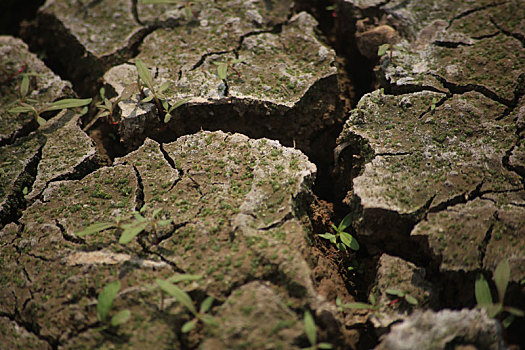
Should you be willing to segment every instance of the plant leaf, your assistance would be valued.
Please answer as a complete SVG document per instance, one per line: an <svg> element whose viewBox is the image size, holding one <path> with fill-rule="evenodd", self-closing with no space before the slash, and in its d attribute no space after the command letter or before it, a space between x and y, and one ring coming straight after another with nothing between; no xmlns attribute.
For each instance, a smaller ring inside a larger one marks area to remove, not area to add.
<svg viewBox="0 0 525 350"><path fill-rule="evenodd" d="M170 113L166 113L164 117L164 123L168 123L171 120L172 116Z"/></svg>
<svg viewBox="0 0 525 350"><path fill-rule="evenodd" d="M166 281L172 283L176 283L184 281L196 281L202 279L202 275L181 274L180 274L177 274L173 276L168 278Z"/></svg>
<svg viewBox="0 0 525 350"><path fill-rule="evenodd" d="M183 333L187 333L194 329L197 323L197 320L195 319L192 320L187 322L183 324L182 329L181 327L181 332Z"/></svg>
<svg viewBox="0 0 525 350"><path fill-rule="evenodd" d="M107 229L112 227L116 227L117 226L113 223L96 223L89 226L83 230L79 232L76 233L77 236L82 237L86 236L86 235L99 232Z"/></svg>
<svg viewBox="0 0 525 350"><path fill-rule="evenodd" d="M143 103L146 103L152 101L154 97L155 96L151 95L146 97L139 102Z"/></svg>
<svg viewBox="0 0 525 350"><path fill-rule="evenodd" d="M150 70L148 69L140 58L135 58L135 63L138 74L140 78L152 92L154 91L153 86L153 79Z"/></svg>
<svg viewBox="0 0 525 350"><path fill-rule="evenodd" d="M63 109L80 107L90 104L92 100L92 98L89 98L85 99L64 99L53 102L51 105L47 106L44 110L46 111L61 110Z"/></svg>
<svg viewBox="0 0 525 350"><path fill-rule="evenodd" d="M130 319L131 313L129 310L123 310L115 314L111 319L111 325L115 327L125 323Z"/></svg>
<svg viewBox="0 0 525 350"><path fill-rule="evenodd" d="M366 303L358 302L353 302L351 303L343 304L342 306L343 308L352 309L370 309L374 306Z"/></svg>
<svg viewBox="0 0 525 350"><path fill-rule="evenodd" d="M29 91L29 78L27 75L23 75L22 80L20 87L20 93L22 98L26 97Z"/></svg>
<svg viewBox="0 0 525 350"><path fill-rule="evenodd" d="M343 231L351 225L353 216L351 213L349 213L343 218L338 227L340 231Z"/></svg>
<svg viewBox="0 0 525 350"><path fill-rule="evenodd" d="M525 316L525 312L522 310L514 307L506 306L502 308L504 309L503 310L508 312L513 315L520 317L521 317Z"/></svg>
<svg viewBox="0 0 525 350"><path fill-rule="evenodd" d="M205 325L218 326L219 324L216 318L210 315L206 314L199 316L203 323L207 324Z"/></svg>
<svg viewBox="0 0 525 350"><path fill-rule="evenodd" d="M477 278L475 284L475 294L476 300L478 305L484 307L493 304L493 303L489 286L486 280L482 274L480 274Z"/></svg>
<svg viewBox="0 0 525 350"><path fill-rule="evenodd" d="M126 86L123 90L118 100L126 100L130 99L133 94L137 89L137 83L135 82Z"/></svg>
<svg viewBox="0 0 525 350"><path fill-rule="evenodd" d="M383 44L379 46L378 49L377 55L380 57L384 55L388 50L390 48L390 44Z"/></svg>
<svg viewBox="0 0 525 350"><path fill-rule="evenodd" d="M200 313L206 313L211 307L214 301L214 298L210 296L209 296L201 303L200 308Z"/></svg>
<svg viewBox="0 0 525 350"><path fill-rule="evenodd" d="M503 259L498 265L495 270L494 275L494 281L496 285L498 292L498 297L500 302L503 302L505 294L510 278L510 267L509 263L507 259Z"/></svg>
<svg viewBox="0 0 525 350"><path fill-rule="evenodd" d="M408 294L406 294L404 298L405 298L406 301L410 304L415 306L418 305L418 300L414 297Z"/></svg>
<svg viewBox="0 0 525 350"><path fill-rule="evenodd" d="M36 117L37 123L40 125L38 126L43 126L46 122L47 121L43 118L39 116Z"/></svg>
<svg viewBox="0 0 525 350"><path fill-rule="evenodd" d="M100 98L101 96L102 100L106 100L105 95L105 88L103 87L102 86L99 90Z"/></svg>
<svg viewBox="0 0 525 350"><path fill-rule="evenodd" d="M148 224L148 221L144 221L137 224L138 223L127 224L122 226L123 230L123 231L119 240L120 245L121 244L126 244L128 243L145 229Z"/></svg>
<svg viewBox="0 0 525 350"><path fill-rule="evenodd" d="M481 306L486 309L487 313L488 316L492 318L496 317L502 310L503 308L502 304L498 303L494 304L490 304Z"/></svg>
<svg viewBox="0 0 525 350"><path fill-rule="evenodd" d="M320 349L331 349L333 348L332 344L328 343L323 343L325 342L317 344L317 348Z"/></svg>
<svg viewBox="0 0 525 350"><path fill-rule="evenodd" d="M217 73L219 77L221 80L225 80L227 76L227 67L228 69L227 63L222 62L217 65Z"/></svg>
<svg viewBox="0 0 525 350"><path fill-rule="evenodd" d="M404 297L406 293L403 291L395 289L387 289L384 291L388 294L400 297L400 298Z"/></svg>
<svg viewBox="0 0 525 350"><path fill-rule="evenodd" d="M336 236L333 234L327 233L323 233L325 234L320 234L319 237L330 240L331 241L336 239Z"/></svg>
<svg viewBox="0 0 525 350"><path fill-rule="evenodd" d="M188 309L194 314L198 314L189 295L178 287L171 283L167 281L159 279L156 279L156 282L165 292L174 297L183 305Z"/></svg>
<svg viewBox="0 0 525 350"><path fill-rule="evenodd" d="M158 92L161 93L168 89L170 85L171 84L167 81L165 82L159 87Z"/></svg>
<svg viewBox="0 0 525 350"><path fill-rule="evenodd" d="M340 231L340 238L343 243L344 244L353 250L357 251L359 249L359 245L357 241L353 236L346 232L342 231L341 233Z"/></svg>
<svg viewBox="0 0 525 350"><path fill-rule="evenodd" d="M304 322L305 332L308 339L311 345L313 346L317 343L316 334L316 328L314 320L310 312L307 310L304 315Z"/></svg>
<svg viewBox="0 0 525 350"><path fill-rule="evenodd" d="M185 98L187 99L184 99L177 101L174 105L169 108L168 112L170 113L177 108L185 104L190 101L190 98Z"/></svg>
<svg viewBox="0 0 525 350"><path fill-rule="evenodd" d="M9 113L23 113L32 112L36 112L35 108L31 106L28 107L24 106L18 106L20 107L15 107L8 110Z"/></svg>
<svg viewBox="0 0 525 350"><path fill-rule="evenodd" d="M98 297L97 310L97 317L99 321L103 322L107 317L111 308L113 301L117 294L120 289L120 281L117 280L107 284L101 292Z"/></svg>

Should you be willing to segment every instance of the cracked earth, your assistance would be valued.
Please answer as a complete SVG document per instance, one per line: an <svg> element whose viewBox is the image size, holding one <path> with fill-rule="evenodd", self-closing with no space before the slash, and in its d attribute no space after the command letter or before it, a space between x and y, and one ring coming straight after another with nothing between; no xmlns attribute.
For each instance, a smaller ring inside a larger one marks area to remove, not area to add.
<svg viewBox="0 0 525 350"><path fill-rule="evenodd" d="M0 51L0 349L148 348L201 349L300 349L311 345L302 320L306 310L314 316L318 340L339 349L523 348L523 318L516 318L508 329L475 307L474 282L480 272L490 280L499 261L508 259L511 273L504 304L525 310L525 5L522 0L492 1L257 1L223 0L190 4L144 4L139 0L49 1L29 1L0 4L1 13L23 13L3 20ZM38 108L62 98L94 98L87 112L74 109L42 113L45 123L40 126L31 114L8 112L19 100L23 74L29 74L29 97ZM181 330L193 316L180 302L155 288L155 279L171 279L190 296L196 307L208 297L215 298L209 312L218 321L215 326L200 323L188 333ZM142 101L151 90L126 92L137 80L136 58L142 60L153 76L153 90L165 88L163 99L169 106L186 99L167 122L155 103ZM110 311L130 310L131 320L117 327L105 326L97 317L97 298L104 286L117 279L122 285ZM350 213L350 233L359 241L359 251L341 251L320 236ZM118 243L123 229L138 211L149 222L129 244ZM96 115L100 87L116 104L112 119ZM77 233L95 223L113 223L105 229L84 236ZM392 297L392 288L416 299L416 305ZM220 63L229 64L225 80L217 74ZM363 309L340 306L356 302L374 304ZM376 52L381 44L390 45L380 58Z"/></svg>

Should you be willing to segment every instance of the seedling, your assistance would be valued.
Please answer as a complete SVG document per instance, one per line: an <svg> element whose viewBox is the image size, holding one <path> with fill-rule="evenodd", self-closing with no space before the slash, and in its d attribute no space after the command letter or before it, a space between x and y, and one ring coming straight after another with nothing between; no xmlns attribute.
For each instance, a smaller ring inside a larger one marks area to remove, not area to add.
<svg viewBox="0 0 525 350"><path fill-rule="evenodd" d="M401 290L395 289L386 289L386 293L392 296L398 297L388 303L388 307L403 301L413 306L417 306L418 305L418 301L417 299L406 292Z"/></svg>
<svg viewBox="0 0 525 350"><path fill-rule="evenodd" d="M339 311L343 313L343 309L365 309L372 310L374 311L379 309L381 305L377 303L377 302L376 298L374 294L370 294L369 298L370 304L359 302L355 302L343 304L341 300L338 296L336 299L336 305Z"/></svg>
<svg viewBox="0 0 525 350"><path fill-rule="evenodd" d="M148 231L154 233L157 243L159 242L159 238L157 234L158 227L163 227L172 223L172 219L168 219L164 220L160 219L161 208L154 210L151 217L146 218L141 215L144 211L144 206L140 212L134 212L130 218L129 216L126 220L122 220L118 217L114 222L106 222L93 224L81 231L76 233L77 236L82 237L86 236L89 234L97 233L112 228L116 228L122 230L122 231L119 241L120 244L127 244L140 233L146 230L148 226L150 227ZM131 220L130 222L124 224L122 221L128 221Z"/></svg>
<svg viewBox="0 0 525 350"><path fill-rule="evenodd" d="M100 293L98 297L97 310L97 318L99 322L105 323L110 313L111 308L114 300L120 289L120 281L113 281L106 285ZM113 315L109 323L111 326L116 327L127 322L131 316L131 312L128 310L122 310L114 315Z"/></svg>
<svg viewBox="0 0 525 350"><path fill-rule="evenodd" d="M12 108L7 112L16 114L23 113L31 113L39 125L42 126L47 121L41 117L41 113L52 111L86 106L93 100L90 98L87 99L64 99L56 101L48 105L46 105L37 109L37 108L21 100L18 102L19 106ZM31 100L27 99L27 101L34 102L38 102L35 100Z"/></svg>
<svg viewBox="0 0 525 350"><path fill-rule="evenodd" d="M305 349L313 349L311 350L320 349L331 349L333 348L332 344L328 343L317 343L317 335L315 322L312 315L309 311L305 311L304 318L304 326L306 335L311 346Z"/></svg>
<svg viewBox="0 0 525 350"><path fill-rule="evenodd" d="M240 80L241 76L237 69L233 65L243 62L242 61L241 59L235 59L227 62L213 62L217 67L217 73L218 77L222 80L226 80L228 72L228 68L230 68L236 73Z"/></svg>
<svg viewBox="0 0 525 350"><path fill-rule="evenodd" d="M59 100L47 105L37 108L32 104L36 104L40 101L28 97L30 89L30 77L42 76L42 74L31 72L23 73L27 67L26 63L24 66L9 79L11 79L19 75L22 77L19 93L20 93L20 97L16 103L18 106L8 110L8 112L17 114L22 113L31 113L40 127L47 121L41 117L41 113L52 111L87 106L92 100L91 98L85 99L65 99ZM87 111L86 109L83 113Z"/></svg>
<svg viewBox="0 0 525 350"><path fill-rule="evenodd" d="M388 43L386 43L379 46L378 49L377 55L380 57L384 56L388 50L389 52L389 56L390 60L392 60L393 54L393 50L394 48L399 49L403 48L402 47Z"/></svg>
<svg viewBox="0 0 525 350"><path fill-rule="evenodd" d="M346 247L356 251L359 249L359 245L356 239L350 234L344 231L350 226L352 219L352 214L350 213L344 217L338 226L336 226L333 224L331 225L335 232L334 234L328 232L323 234L319 235L320 237L328 240L334 244L342 251L346 251Z"/></svg>
<svg viewBox="0 0 525 350"><path fill-rule="evenodd" d="M435 111L437 102L438 102L436 98L433 98L431 104L430 108L431 112L434 112Z"/></svg>
<svg viewBox="0 0 525 350"><path fill-rule="evenodd" d="M144 103L149 102L153 100L157 108L159 114L166 124L172 118L171 114L175 109L188 102L190 99L184 99L177 102L172 106L170 107L166 100L166 97L162 94L169 88L169 84L167 81L159 87L158 91L154 88L153 77L149 69L148 69L140 58L136 58L135 63L139 78L137 84L142 98L141 102ZM150 90L151 94L147 97L143 88L143 83Z"/></svg>
<svg viewBox="0 0 525 350"><path fill-rule="evenodd" d="M198 311L197 310L190 296L185 292L174 284L167 280L156 279L157 285L165 292L173 297L187 309L189 310L194 317L193 319L184 323L181 329L181 333L187 333L194 329L198 322L200 321L206 325L211 326L218 326L217 320L212 316L207 313L213 304L214 298L212 297L208 297L202 302Z"/></svg>
<svg viewBox="0 0 525 350"><path fill-rule="evenodd" d="M498 302L494 303L492 297L490 289L487 281L482 274L479 274L475 283L475 295L477 303L477 307L485 309L489 317L498 318L506 328L511 324L515 317L523 317L524 313L523 310L508 306L503 305L505 293L510 279L510 266L508 260L504 259L499 263L494 272L494 280L498 294ZM507 313L508 315L504 320L503 317L503 313Z"/></svg>
<svg viewBox="0 0 525 350"><path fill-rule="evenodd" d="M107 117L110 123L114 125L118 123L114 121L113 115L119 102L129 99L137 89L137 83L133 83L126 86L119 97L115 98L108 99L105 94L105 88L103 87L99 90L101 101L100 103L96 105L99 111L92 122L84 129L89 129L90 126L93 125L96 120L103 117Z"/></svg>

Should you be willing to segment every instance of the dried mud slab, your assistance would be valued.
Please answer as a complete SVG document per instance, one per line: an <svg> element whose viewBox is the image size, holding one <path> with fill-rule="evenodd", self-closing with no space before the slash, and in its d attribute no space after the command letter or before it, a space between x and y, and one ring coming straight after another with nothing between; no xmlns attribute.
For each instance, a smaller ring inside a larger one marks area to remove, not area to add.
<svg viewBox="0 0 525 350"><path fill-rule="evenodd" d="M9 109L13 108L20 97L20 88L23 74L31 74L27 98L39 101L33 104L37 108L61 98L71 97L74 95L70 83L62 80L40 61L36 55L28 51L27 45L19 39L8 36L0 36L0 146L11 143L18 137L26 135L38 127L35 118L28 114L20 114L8 113Z"/></svg>
<svg viewBox="0 0 525 350"><path fill-rule="evenodd" d="M390 250L418 261L433 261L443 273L471 273L481 270L493 270L501 259L508 258L512 263L512 279L519 282L523 273L519 266L525 257L523 246L524 237L521 229L523 197L523 178L521 157L523 140L523 119L519 100L523 93L522 82L525 71L525 53L520 35L522 11L513 0L507 3L446 1L432 8L429 2L407 2L393 1L383 4L374 2L344 1L340 4L356 18L371 16L396 28L406 37L393 50L391 59L389 53L381 57L379 75L383 89L365 95L351 114L338 141L342 175L356 177L350 182L341 182L348 190L346 201L358 210L354 224L359 235L367 240L384 242ZM421 249L419 255L413 248Z"/></svg>
<svg viewBox="0 0 525 350"><path fill-rule="evenodd" d="M423 310L437 305L437 291L435 287L425 279L426 273L424 269L416 267L415 265L400 258L395 257L383 254L378 261L377 272L374 284L369 293L374 296L378 309L374 311L370 319L376 330L376 332L381 333L387 330L391 324L407 319L411 313L417 310ZM415 299L415 304L410 303L404 298L388 293L388 291L402 292Z"/></svg>
<svg viewBox="0 0 525 350"><path fill-rule="evenodd" d="M80 346L117 345L108 334L96 332L96 297L104 285L113 280L121 280L122 288L113 308L117 310L130 309L132 320L117 330L124 344L147 346L171 343L194 347L207 338L206 344L240 345L238 340L224 336L227 329L245 322L260 323L260 312L274 316L260 332L250 332L250 340L255 344L283 344L286 348L304 340L301 309L308 307L320 314L339 332L337 311L315 289L308 257L310 224L305 212L316 170L302 153L266 139L254 140L242 135L219 132L202 132L185 136L170 144L161 144L149 139L139 149L116 161L113 166L101 168L78 180L52 181L37 200L25 211L18 224L10 224L0 231L3 268L0 277L4 284L0 297L0 311L19 324L38 324L36 335L51 345ZM219 328L199 328L187 335L180 333L180 326L191 318L179 304L168 298L164 303L153 280L172 276L174 272L202 275L196 281L179 286L191 294L197 306L208 294L217 300L211 313L219 316ZM119 231L113 228L81 237L75 233L95 222L111 222L120 216L124 223L130 223L129 214L139 210L149 221L156 210L160 219L172 219L171 223L154 231L150 226L126 246L118 243ZM253 307L252 291L261 295L254 313L227 311L231 308L246 310ZM245 329L238 328L236 334L247 334Z"/></svg>
<svg viewBox="0 0 525 350"><path fill-rule="evenodd" d="M461 347L457 343L457 338L467 348L473 347L491 349L505 349L506 347L503 341L501 325L494 319L490 318L483 312L479 310L465 310L460 311L444 310L436 313L432 311L418 312L413 315L405 322L393 326L391 331L375 349L380 350L425 349L444 349L450 346Z"/></svg>
<svg viewBox="0 0 525 350"><path fill-rule="evenodd" d="M77 88L86 91L95 91L94 87L89 87L107 68L132 56L133 51L144 37L151 29L137 22L133 15L133 1L129 0L107 1L109 0L87 2L83 1L49 0L40 8L34 21L24 27L21 32L23 39L29 43L34 49L44 50L54 66L67 75L69 79L73 81Z"/></svg>
<svg viewBox="0 0 525 350"><path fill-rule="evenodd" d="M296 139L298 148L308 151L315 132L335 124L333 114L339 107L334 51L327 47L317 39L314 30L317 23L309 14L301 13L287 20L282 5L274 7L271 12L279 21L275 28L268 28L268 24L248 21L243 17L263 12L267 7L261 2L252 2L250 11L246 5L231 5L239 10L235 17L227 11L218 15L220 9L211 4L199 14L200 26L192 27L185 26L159 29L147 37L141 47L139 56L153 73L155 90L167 82L169 86L165 93L167 102L172 105L183 99L189 99L188 104L174 111L171 120L165 125L154 104L139 104L138 95L129 100L120 102L121 115L119 123L119 133L124 144L129 148L137 147L145 137L157 134L176 136L196 132L202 127L213 130L220 129L245 133L251 137L268 137L278 139L286 145L292 145ZM136 69L131 63L114 67L104 74L104 80L119 94L138 78ZM217 65L221 63L228 63L227 78L223 80L218 76ZM223 26L222 22L245 23L240 26ZM164 45L168 39L172 45Z"/></svg>

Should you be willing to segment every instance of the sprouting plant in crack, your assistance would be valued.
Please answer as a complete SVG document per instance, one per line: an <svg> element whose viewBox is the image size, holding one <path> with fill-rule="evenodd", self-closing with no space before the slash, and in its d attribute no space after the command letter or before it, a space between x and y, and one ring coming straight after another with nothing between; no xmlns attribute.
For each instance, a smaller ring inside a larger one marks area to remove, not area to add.
<svg viewBox="0 0 525 350"><path fill-rule="evenodd" d="M222 80L226 80L227 78L228 72L228 68L230 68L236 73L240 80L241 76L239 72L234 66L234 65L242 62L242 60L240 59L234 59L229 61L223 62L213 62L217 67L217 73L218 77Z"/></svg>
<svg viewBox="0 0 525 350"><path fill-rule="evenodd" d="M369 299L369 304L361 302L357 302L345 303L344 305L339 297L336 298L336 305L338 309L338 311L343 312L343 309L366 309L374 311L378 310L380 308L381 304L379 304L375 295L374 294L370 294Z"/></svg>
<svg viewBox="0 0 525 350"><path fill-rule="evenodd" d="M164 83L156 90L153 83L153 77L150 71L140 58L136 58L135 63L139 78L137 83L141 96L141 102L145 103L146 102L154 101L159 114L165 123L169 122L172 116L171 113L177 108L188 102L190 99L184 99L177 101L174 105L170 106L166 100L166 98L163 94L169 87L169 82ZM147 97L143 87L143 84L149 89L151 94Z"/></svg>
<svg viewBox="0 0 525 350"><path fill-rule="evenodd" d="M386 289L385 292L390 295L396 297L388 303L388 306L391 306L401 302L405 302L412 306L417 306L419 303L417 299L409 294L405 291L396 289Z"/></svg>
<svg viewBox="0 0 525 350"><path fill-rule="evenodd" d="M92 99L91 98L83 99L62 99L46 105L38 107L34 106L40 102L38 100L29 98L30 78L32 76L39 76L40 74L30 72L26 73L21 73L22 79L20 87L20 97L15 104L19 105L8 110L9 113L19 114L22 113L31 113L40 127L47 121L40 116L45 112L55 111L72 108L83 107L91 103ZM87 107L82 111L82 115L87 111Z"/></svg>
<svg viewBox="0 0 525 350"><path fill-rule="evenodd" d="M187 333L194 329L199 321L208 326L217 326L218 324L217 320L212 316L206 313L211 309L214 301L214 298L210 296L205 299L201 304L199 310L197 310L190 296L184 291L169 281L168 280L156 279L157 285L166 293L173 297L189 311L194 316L191 320L186 322L182 325L181 332L183 333Z"/></svg>
<svg viewBox="0 0 525 350"><path fill-rule="evenodd" d="M475 295L477 303L477 307L485 309L489 317L497 318L507 328L513 321L515 317L523 317L525 313L521 310L510 306L504 306L504 299L508 284L510 280L510 266L508 260L504 259L499 263L494 272L494 280L498 295L498 302L493 302L492 296L489 285L487 281L482 274L479 274L475 283ZM507 317L503 318L506 313Z"/></svg>
<svg viewBox="0 0 525 350"><path fill-rule="evenodd" d="M325 342L319 343L317 341L317 332L315 322L313 317L311 313L307 310L304 314L304 325L305 333L311 346L305 349L310 349L314 350L319 349L331 349L333 348L332 344L328 343L323 343Z"/></svg>
<svg viewBox="0 0 525 350"><path fill-rule="evenodd" d="M114 119L114 113L116 109L119 102L129 99L137 89L137 83L133 83L126 86L118 97L109 99L106 96L104 87L100 87L99 93L101 98L101 102L96 105L98 112L94 119L95 120L100 118L107 117L109 122L112 124L118 124Z"/></svg>
<svg viewBox="0 0 525 350"><path fill-rule="evenodd" d="M161 219L162 208L155 209L151 215L146 217L142 216L145 210L145 206L138 212L134 212L131 216L124 219L117 217L114 222L101 222L93 224L83 230L76 233L77 236L82 237L112 228L116 228L122 231L119 240L119 244L127 244L139 234L149 228L148 231L154 234L157 243L159 242L159 238L157 232L160 228L168 225L172 223L172 219Z"/></svg>
<svg viewBox="0 0 525 350"><path fill-rule="evenodd" d="M347 247L351 249L356 251L359 249L359 245L356 239L352 235L345 231L350 225L352 221L352 212L345 216L338 226L336 226L333 224L331 225L334 231L334 233L327 232L318 236L328 240L332 243L336 245L341 251L345 251Z"/></svg>
<svg viewBox="0 0 525 350"><path fill-rule="evenodd" d="M108 283L98 295L97 310L97 318L99 322L106 324L103 328L105 328L108 326L107 322L113 303L113 302L119 291L121 285L119 280ZM125 323L130 319L131 313L129 310L122 310L112 316L110 322L109 320L109 325L115 327Z"/></svg>

